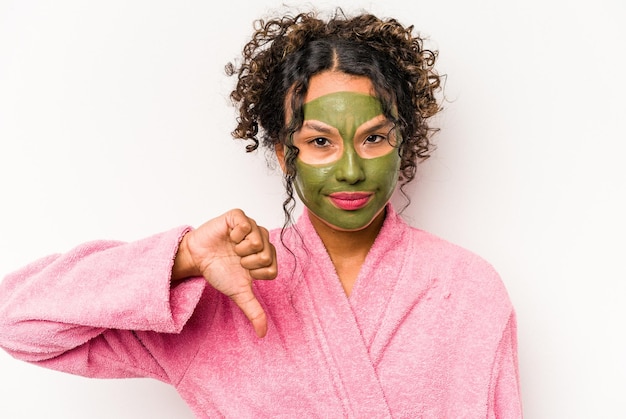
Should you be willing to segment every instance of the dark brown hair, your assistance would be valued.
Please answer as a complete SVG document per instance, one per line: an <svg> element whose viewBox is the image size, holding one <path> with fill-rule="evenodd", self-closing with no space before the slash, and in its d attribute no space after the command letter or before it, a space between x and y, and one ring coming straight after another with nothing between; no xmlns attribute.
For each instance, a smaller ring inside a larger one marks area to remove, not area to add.
<svg viewBox="0 0 626 419"><path fill-rule="evenodd" d="M260 143L272 150L277 143L285 145L286 168L284 178L287 196L283 204L287 225L294 205L293 188L297 150L290 143L290 137L302 124L302 105L311 76L329 70L369 77L382 104L385 116L396 124L402 137L398 152L401 158L400 177L402 186L414 179L418 162L429 157L433 147L430 137L436 129L430 127L427 121L441 109L435 95L441 84L440 77L434 70L437 52L424 48L424 39L413 32L413 26L405 26L392 18L384 19L365 13L350 17L338 9L325 20L316 11L256 21L251 39L243 48L242 61L238 66L228 63L225 72L230 76L237 75L237 84L230 96L239 111L236 129L231 133L235 138L252 141L246 147L247 151L256 150ZM291 121L287 125L285 119L285 106L290 106ZM285 103L289 93L290 103Z"/></svg>

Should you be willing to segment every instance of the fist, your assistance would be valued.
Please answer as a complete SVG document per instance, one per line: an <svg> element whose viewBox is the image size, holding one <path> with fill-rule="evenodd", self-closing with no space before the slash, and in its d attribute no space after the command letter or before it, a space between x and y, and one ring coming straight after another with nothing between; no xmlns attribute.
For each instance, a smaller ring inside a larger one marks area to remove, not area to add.
<svg viewBox="0 0 626 419"><path fill-rule="evenodd" d="M270 243L268 230L258 225L240 209L233 209L189 232L181 240L172 271L172 281L193 276L203 276L212 287L231 298L250 320L258 337L264 337L268 328L266 316L252 289L252 280L273 280L277 274L277 265L275 247Z"/></svg>

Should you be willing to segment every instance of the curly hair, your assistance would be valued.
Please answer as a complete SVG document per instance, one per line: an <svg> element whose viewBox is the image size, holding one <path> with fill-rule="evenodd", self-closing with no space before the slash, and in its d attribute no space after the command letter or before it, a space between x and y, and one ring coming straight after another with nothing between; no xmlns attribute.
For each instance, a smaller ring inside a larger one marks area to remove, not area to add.
<svg viewBox="0 0 626 419"><path fill-rule="evenodd" d="M357 76L366 76L371 80L376 94L381 100L384 114L399 129L402 139L398 151L401 159L399 176L402 187L414 179L418 162L429 157L434 148L430 138L436 130L426 122L440 110L436 95L441 83L440 77L434 70L437 52L424 48L424 38L413 33L413 26L405 26L392 18L382 19L366 12L350 17L339 8L325 20L315 11L266 20L255 20L253 36L243 48L242 61L238 67L231 62L226 65L226 75L237 75L237 84L229 96L239 111L236 127L232 133L233 138L251 141L246 147L247 152L256 150L261 144L271 150L279 143L285 147L285 167L284 180L287 196L283 204L287 225L291 219L291 212L294 206L293 183L296 174L295 161L298 151L290 142L291 134L298 130L303 121L302 106L311 76L327 70L333 70ZM290 107L291 120L286 123L286 106ZM285 103L288 96L291 103Z"/></svg>

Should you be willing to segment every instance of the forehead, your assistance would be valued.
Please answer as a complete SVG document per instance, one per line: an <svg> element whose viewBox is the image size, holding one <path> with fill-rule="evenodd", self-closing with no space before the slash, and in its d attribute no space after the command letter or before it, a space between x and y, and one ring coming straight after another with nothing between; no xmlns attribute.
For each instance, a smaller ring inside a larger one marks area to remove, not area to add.
<svg viewBox="0 0 626 419"><path fill-rule="evenodd" d="M313 120L322 121L342 131L342 135L350 132L350 136L354 134L353 130L358 128L363 124L369 121L373 121L379 114L382 119L382 107L380 101L374 96L352 91L338 91L311 100L305 103L303 107L304 115L304 120Z"/></svg>
<svg viewBox="0 0 626 419"><path fill-rule="evenodd" d="M323 96L338 92L354 92L374 96L375 94L373 86L369 78L362 76L355 76L333 71L328 71L314 75L309 81L309 87L304 100L305 103L309 102Z"/></svg>

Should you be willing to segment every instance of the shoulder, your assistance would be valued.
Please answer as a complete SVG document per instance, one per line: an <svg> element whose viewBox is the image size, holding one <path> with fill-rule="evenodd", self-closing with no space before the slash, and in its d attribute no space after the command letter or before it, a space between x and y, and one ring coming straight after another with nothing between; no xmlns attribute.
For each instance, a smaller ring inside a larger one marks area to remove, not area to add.
<svg viewBox="0 0 626 419"><path fill-rule="evenodd" d="M428 257L430 265L444 271L452 269L455 272L472 272L477 273L482 272L494 274L495 270L491 263L482 256L471 250L427 231L407 225L406 235L409 239L412 251Z"/></svg>
<svg viewBox="0 0 626 419"><path fill-rule="evenodd" d="M457 303L475 308L484 308L498 306L507 314L512 308L507 290L499 273L493 265L482 256L471 250L426 231L407 225L406 231L408 259L412 269L427 272L428 276L438 283L446 295L456 295Z"/></svg>

